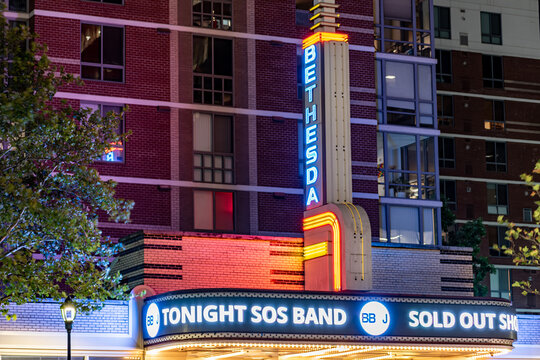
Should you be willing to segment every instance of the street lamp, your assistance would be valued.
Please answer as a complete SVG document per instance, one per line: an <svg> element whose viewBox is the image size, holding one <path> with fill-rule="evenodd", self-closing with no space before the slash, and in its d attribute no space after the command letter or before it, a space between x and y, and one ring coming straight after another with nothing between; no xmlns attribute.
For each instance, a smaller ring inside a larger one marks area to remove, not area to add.
<svg viewBox="0 0 540 360"><path fill-rule="evenodd" d="M72 297L67 297L65 301L60 308L63 320L64 320L66 331L67 329L67 360L71 360L71 331L73 322L76 316L76 307L71 298Z"/></svg>

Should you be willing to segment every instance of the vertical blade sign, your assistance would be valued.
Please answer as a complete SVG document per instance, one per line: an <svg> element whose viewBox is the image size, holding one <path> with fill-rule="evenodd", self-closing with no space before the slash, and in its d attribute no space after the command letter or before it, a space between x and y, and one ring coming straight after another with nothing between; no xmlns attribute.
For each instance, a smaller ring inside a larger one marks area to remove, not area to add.
<svg viewBox="0 0 540 360"><path fill-rule="evenodd" d="M303 60L305 93L304 91L304 136L305 182L305 192L306 210L315 208L323 204L324 197L323 190L323 161L324 155L322 151L323 147L322 100L321 102L322 88L321 61L321 44L317 43L309 46L304 49Z"/></svg>

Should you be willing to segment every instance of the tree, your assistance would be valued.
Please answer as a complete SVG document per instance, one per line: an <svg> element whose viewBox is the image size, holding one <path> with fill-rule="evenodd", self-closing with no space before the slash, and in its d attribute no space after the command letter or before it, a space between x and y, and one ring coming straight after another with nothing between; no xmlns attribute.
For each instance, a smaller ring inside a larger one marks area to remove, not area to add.
<svg viewBox="0 0 540 360"><path fill-rule="evenodd" d="M125 136L116 133L121 115L110 113L103 117L86 109L75 109L66 103L53 99L58 87L82 85L62 69L53 69L46 54L46 47L37 43L36 36L23 26L10 27L0 12L0 93L0 313L9 319L13 318L6 307L11 303L19 304L38 301L45 298L60 300L70 295L77 300L80 310L87 311L99 308L106 299L126 298L126 287L120 284L121 276L110 272L110 262L122 246L103 237L98 227L98 215L120 223L128 221L133 202L114 198L116 183L101 180L97 171L91 167L92 163L107 151L111 143L125 140Z"/></svg>
<svg viewBox="0 0 540 360"><path fill-rule="evenodd" d="M516 226L515 224L506 220L503 216L498 216L498 222L507 226L506 238L509 242L510 246L501 246L501 250L507 255L512 256L512 260L515 265L536 267L540 267L540 257L539 253L540 243L540 228L535 228L529 229ZM533 217L536 224L540 224L540 202L539 198L540 184L533 181L535 174L540 174L540 159L536 164L531 174L521 174L521 178L532 189L530 196L535 200L534 202L537 208L533 213ZM516 287L521 289L523 295L533 294L538 295L540 294L539 290L534 287L530 280L525 280L521 281L514 281L511 287Z"/></svg>
<svg viewBox="0 0 540 360"><path fill-rule="evenodd" d="M488 258L480 255L480 246L482 238L487 234L481 218L473 220L469 221L461 226L453 233L448 233L448 244L454 246L471 247L473 251L472 254L473 272L474 276L473 283L473 287L475 296L486 296L488 288L483 283L484 278L490 273L494 273L495 269L493 265L489 263ZM455 215L448 207L445 199L443 199L442 216L442 223L443 231L446 232L455 224Z"/></svg>

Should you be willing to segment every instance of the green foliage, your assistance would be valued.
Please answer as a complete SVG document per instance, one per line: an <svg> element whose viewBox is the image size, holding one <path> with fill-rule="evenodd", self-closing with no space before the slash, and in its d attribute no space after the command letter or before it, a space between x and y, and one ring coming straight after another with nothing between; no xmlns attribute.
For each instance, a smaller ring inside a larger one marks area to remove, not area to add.
<svg viewBox="0 0 540 360"><path fill-rule="evenodd" d="M502 251L507 255L512 256L512 260L515 265L523 266L540 267L540 258L539 254L540 244L540 228L524 228L516 226L515 224L506 220L503 216L499 216L498 222L507 226L506 239L511 244L508 246L503 246L497 249ZM540 188L540 184L534 181L534 175L540 174L540 160L537 161L531 174L521 174L521 178L532 189L530 196L534 199L534 203L538 207L533 213L533 217L536 224L540 224L540 197L539 192ZM520 289L523 295L531 294L540 295L540 293L528 279L523 281L514 281L512 286Z"/></svg>
<svg viewBox="0 0 540 360"><path fill-rule="evenodd" d="M456 233L451 233L447 235L448 239L448 245L456 246L469 247L473 248L472 256L474 280L473 287L475 296L485 296L488 290L486 286L482 283L487 274L496 272L494 266L489 263L488 258L480 255L480 246L482 238L487 234L481 218L478 219L469 221L457 229ZM446 232L454 225L456 216L448 207L445 200L443 199L442 215L441 218L443 231Z"/></svg>
<svg viewBox="0 0 540 360"><path fill-rule="evenodd" d="M97 171L89 166L104 153L112 142L125 141L125 136L115 134L121 115L110 113L103 117L88 110L79 110L53 98L59 87L81 85L61 69L54 69L46 55L46 48L35 41L35 36L25 27L10 28L0 12L0 66L3 70L0 74L0 312L9 319L16 319L7 312L8 303L22 304L46 298L60 300L71 294L82 311L89 311L100 307L105 299L126 299L126 288L120 284L120 274L111 274L110 262L122 247L104 238L98 228L98 213L116 222L127 222L133 203L114 198L116 183L101 180Z"/></svg>
<svg viewBox="0 0 540 360"><path fill-rule="evenodd" d="M495 269L493 265L489 263L488 258L480 255L480 246L482 239L486 234L486 231L481 218L478 218L467 222L456 231L455 236L455 244L458 246L471 247L473 250L472 254L474 281L474 290L475 296L486 296L488 289L482 282L489 273L494 273Z"/></svg>

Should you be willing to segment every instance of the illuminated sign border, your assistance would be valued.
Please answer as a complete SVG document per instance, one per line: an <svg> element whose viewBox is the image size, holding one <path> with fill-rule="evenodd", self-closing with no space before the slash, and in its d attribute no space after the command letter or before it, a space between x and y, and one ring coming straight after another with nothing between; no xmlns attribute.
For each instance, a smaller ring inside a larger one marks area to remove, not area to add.
<svg viewBox="0 0 540 360"><path fill-rule="evenodd" d="M366 295L337 295L330 293L310 293L230 290L232 291L178 291L147 298L142 312L144 344L149 345L175 340L204 339L223 339L234 340L249 339L270 340L287 339L291 340L360 341L371 343L418 343L422 342L456 344L495 344L509 346L517 335L517 317L509 302L502 300L477 300L469 298L442 299L431 297L418 298L398 296ZM153 326L156 317L152 317L152 325L147 322L155 313L156 306L160 315L158 331Z"/></svg>

